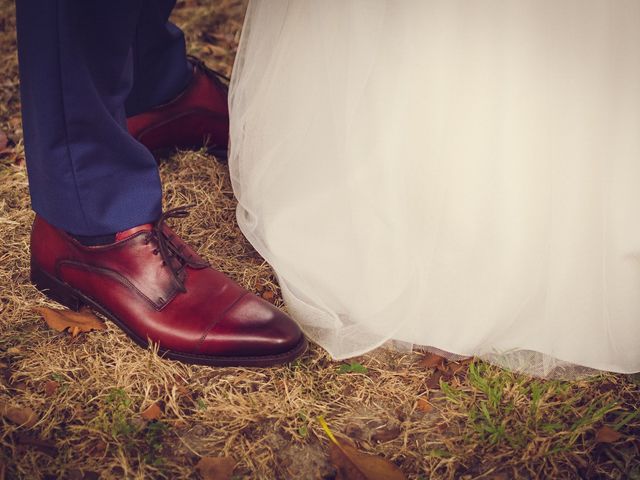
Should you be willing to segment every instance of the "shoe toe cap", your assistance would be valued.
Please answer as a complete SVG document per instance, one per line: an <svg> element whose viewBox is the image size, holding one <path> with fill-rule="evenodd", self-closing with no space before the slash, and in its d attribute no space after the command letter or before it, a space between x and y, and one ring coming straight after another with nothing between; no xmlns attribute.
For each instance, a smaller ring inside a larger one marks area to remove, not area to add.
<svg viewBox="0 0 640 480"><path fill-rule="evenodd" d="M242 356L248 357L282 355L299 349L304 340L304 336L300 328L291 318L269 303L251 294L246 294L229 309L207 334L202 343L200 353L207 354Z"/></svg>

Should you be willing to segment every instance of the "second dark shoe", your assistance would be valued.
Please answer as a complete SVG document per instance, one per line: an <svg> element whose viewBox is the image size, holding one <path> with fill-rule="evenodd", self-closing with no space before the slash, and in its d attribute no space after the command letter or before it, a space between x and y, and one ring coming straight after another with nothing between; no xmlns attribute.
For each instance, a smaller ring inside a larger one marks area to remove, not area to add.
<svg viewBox="0 0 640 480"><path fill-rule="evenodd" d="M127 119L127 126L131 135L153 152L160 150L178 148L182 149L199 148L205 145L217 156L226 158L228 145L229 131L228 88L223 80L228 80L220 74L210 69L201 61L193 57L188 57L193 69L193 77L183 92L169 102Z"/></svg>

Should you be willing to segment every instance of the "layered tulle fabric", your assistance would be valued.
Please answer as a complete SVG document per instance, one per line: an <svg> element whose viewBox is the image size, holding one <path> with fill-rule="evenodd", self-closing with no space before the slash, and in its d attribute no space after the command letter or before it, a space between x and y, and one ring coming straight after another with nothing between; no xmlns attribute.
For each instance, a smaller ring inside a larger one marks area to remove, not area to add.
<svg viewBox="0 0 640 480"><path fill-rule="evenodd" d="M570 377L585 371L579 367L619 372L640 372L640 3L636 0L323 0L269 0L250 3L232 82L231 170L241 229L277 273L289 311L311 337L337 359L360 355L394 339L396 345L422 345L457 355L476 355L513 369L549 377Z"/></svg>

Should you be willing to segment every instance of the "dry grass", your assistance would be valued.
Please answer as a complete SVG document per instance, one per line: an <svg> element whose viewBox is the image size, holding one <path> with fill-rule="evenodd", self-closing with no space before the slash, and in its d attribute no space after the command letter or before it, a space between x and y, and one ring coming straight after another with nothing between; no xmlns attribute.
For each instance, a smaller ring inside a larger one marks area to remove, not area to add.
<svg viewBox="0 0 640 480"><path fill-rule="evenodd" d="M25 165L15 160L22 157L21 132L15 118L19 113L13 3L2 0L0 14L0 126L17 144L14 153L0 157L0 404L33 408L40 420L30 430L0 418L0 479L4 468L6 478L194 478L194 465L200 456L232 455L239 463L235 473L237 479L329 479L336 475L325 455L328 442L315 418L322 414L334 431L350 436L362 450L381 455L399 465L410 478L598 478L640 478L640 394L637 377L605 375L577 382L543 381L513 374L478 361L463 363L456 374L449 370L438 382L433 370L418 366L419 352L407 355L380 350L358 360L368 369L362 373L344 373L316 346L294 364L268 369L212 368L183 365L158 358L153 351L142 351L110 323L107 331L74 337L49 331L33 309L49 303L28 281L28 233L31 220ZM177 225L178 230L217 267L253 291L274 291L274 303L282 304L271 270L252 249L235 225L234 202L226 167L204 152L185 152L172 155L162 167L167 206L197 203L191 217ZM175 17L187 32L191 50L213 66L229 73L245 7L242 1L226 0L211 2L181 1ZM596 443L595 433L603 424L614 426L623 436L614 444ZM145 422L139 415L152 402L160 402L164 413L158 422ZM422 408L417 408L417 399L428 399L434 409ZM57 382L57 391L45 393L46 382Z"/></svg>

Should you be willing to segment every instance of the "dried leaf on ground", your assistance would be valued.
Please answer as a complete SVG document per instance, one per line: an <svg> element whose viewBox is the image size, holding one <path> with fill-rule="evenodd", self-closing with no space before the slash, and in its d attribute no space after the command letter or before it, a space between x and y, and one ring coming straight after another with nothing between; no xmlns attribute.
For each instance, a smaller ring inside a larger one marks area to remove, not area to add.
<svg viewBox="0 0 640 480"><path fill-rule="evenodd" d="M204 480L230 480L236 464L235 460L230 457L202 457L195 467L198 472Z"/></svg>
<svg viewBox="0 0 640 480"><path fill-rule="evenodd" d="M431 412L433 409L433 407L429 401L424 398L419 398L417 401L416 407L418 411L425 413Z"/></svg>
<svg viewBox="0 0 640 480"><path fill-rule="evenodd" d="M402 431L398 425L389 427L378 429L372 434L371 439L377 442L387 442L392 440L396 438L400 435Z"/></svg>
<svg viewBox="0 0 640 480"><path fill-rule="evenodd" d="M349 440L343 437L339 440L335 437L322 417L319 417L318 420L332 442L330 449L330 461L336 469L337 473L336 480L405 480L405 477L398 467L384 458L368 454L361 452L351 444Z"/></svg>
<svg viewBox="0 0 640 480"><path fill-rule="evenodd" d="M51 380L45 383L44 388L45 395L49 397L54 395L58 389L59 387L59 383L55 381Z"/></svg>
<svg viewBox="0 0 640 480"><path fill-rule="evenodd" d="M103 330L106 328L105 324L92 313L90 309L84 308L78 312L70 310L63 310L53 309L46 307L41 307L37 309L43 317L49 327L57 331L62 332L68 329L73 337L77 336L80 332L87 332L93 330Z"/></svg>
<svg viewBox="0 0 640 480"><path fill-rule="evenodd" d="M440 379L441 379L443 375L441 371L437 370L427 379L426 384L426 386L430 389L439 389L440 387Z"/></svg>
<svg viewBox="0 0 640 480"><path fill-rule="evenodd" d="M399 469L395 465L383 458L361 452L351 445L345 439L341 439L339 445L332 443L330 453L330 460L336 469L337 473L336 480L403 480L406 478Z"/></svg>
<svg viewBox="0 0 640 480"><path fill-rule="evenodd" d="M622 434L608 426L603 426L597 431L596 436L596 441L600 443L615 443L622 438Z"/></svg>
<svg viewBox="0 0 640 480"><path fill-rule="evenodd" d="M162 414L162 410L158 404L154 402L141 413L141 417L145 420L150 421L159 419Z"/></svg>
<svg viewBox="0 0 640 480"><path fill-rule="evenodd" d="M468 364L466 363L452 363L447 366L447 372L451 377L455 376L459 374L465 374L468 369Z"/></svg>
<svg viewBox="0 0 640 480"><path fill-rule="evenodd" d="M419 367L429 368L433 368L438 367L444 364L445 358L439 355L432 353L427 353L418 363Z"/></svg>
<svg viewBox="0 0 640 480"><path fill-rule="evenodd" d="M29 428L33 427L37 423L38 419L36 414L30 407L23 407L11 406L4 403L0 403L0 415L15 424Z"/></svg>

